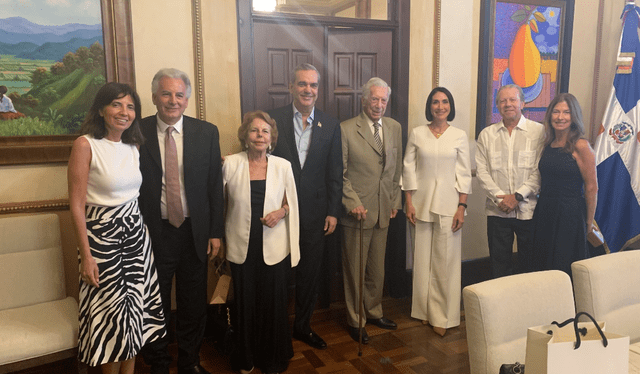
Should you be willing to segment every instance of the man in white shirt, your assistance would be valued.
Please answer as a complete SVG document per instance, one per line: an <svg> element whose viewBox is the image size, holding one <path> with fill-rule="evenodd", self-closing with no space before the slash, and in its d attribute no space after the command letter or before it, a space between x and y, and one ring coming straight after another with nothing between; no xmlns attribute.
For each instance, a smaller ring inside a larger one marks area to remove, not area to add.
<svg viewBox="0 0 640 374"><path fill-rule="evenodd" d="M544 146L544 125L527 119L521 114L524 107L524 94L520 87L512 84L501 87L496 98L496 104L502 117L502 121L491 125L482 130L477 141L476 159L478 180L487 194L485 210L487 214L487 231L492 271L494 278L510 275L515 272L512 260L514 233L517 237L518 261L521 273L527 271L532 253L532 219L540 186L540 177L538 169L538 162Z"/></svg>
<svg viewBox="0 0 640 374"><path fill-rule="evenodd" d="M293 337L317 349L327 349L327 343L311 329L310 322L316 304L325 247L325 237L333 233L337 224L337 217L341 214L342 178L341 134L338 120L315 107L319 88L320 74L314 66L304 62L296 67L292 73L290 84L290 91L293 98L293 103L269 111L269 115L276 121L278 130L278 142L272 153L289 161L295 178L298 197L300 224L300 261L295 271L296 282L295 291L295 317L293 327Z"/></svg>

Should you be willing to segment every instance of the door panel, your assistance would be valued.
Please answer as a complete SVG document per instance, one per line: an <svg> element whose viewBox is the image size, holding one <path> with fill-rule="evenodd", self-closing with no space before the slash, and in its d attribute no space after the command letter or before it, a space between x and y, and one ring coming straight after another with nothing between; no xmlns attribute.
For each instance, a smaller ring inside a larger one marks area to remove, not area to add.
<svg viewBox="0 0 640 374"><path fill-rule="evenodd" d="M327 112L342 121L358 115L361 111L361 88L371 77L378 76L391 85L392 47L392 31L361 31L341 28L339 29L330 29L328 39L328 88L329 96L327 100L331 104L325 108Z"/></svg>
<svg viewBox="0 0 640 374"><path fill-rule="evenodd" d="M297 65L305 62L313 64L322 74L324 43L324 31L322 27L291 25L285 25L257 22L254 25L254 49L256 88L256 109L268 110L282 106L290 103L292 99L289 92L290 74ZM324 101L321 92L316 104L321 108Z"/></svg>

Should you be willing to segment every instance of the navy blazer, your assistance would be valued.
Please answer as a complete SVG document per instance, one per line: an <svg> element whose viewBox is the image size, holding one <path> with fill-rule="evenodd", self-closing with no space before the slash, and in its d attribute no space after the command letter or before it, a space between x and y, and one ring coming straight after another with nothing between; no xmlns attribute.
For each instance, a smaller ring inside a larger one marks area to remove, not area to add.
<svg viewBox="0 0 640 374"><path fill-rule="evenodd" d="M276 121L278 132L277 145L272 154L286 159L291 162L298 195L300 221L302 229L311 230L324 227L324 221L327 216L340 217L342 210L342 155L341 132L338 120L315 108L312 136L304 167L301 167L296 145L293 123L293 106L290 104L267 112Z"/></svg>
<svg viewBox="0 0 640 374"><path fill-rule="evenodd" d="M183 115L183 149L184 181L187 204L189 209L196 252L201 261L205 262L209 238L222 238L224 233L223 224L223 193L218 128L213 124ZM140 149L140 164L143 180L140 190L139 205L152 239L152 244L160 242L162 227L161 219L162 167L160 151L157 133L157 118L154 114L141 120L141 130L146 140ZM154 246L154 252L159 249Z"/></svg>

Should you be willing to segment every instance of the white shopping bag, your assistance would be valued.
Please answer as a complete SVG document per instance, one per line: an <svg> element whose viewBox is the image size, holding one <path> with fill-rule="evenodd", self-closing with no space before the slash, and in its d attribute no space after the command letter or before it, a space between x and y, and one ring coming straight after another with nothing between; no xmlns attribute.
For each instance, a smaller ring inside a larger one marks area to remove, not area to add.
<svg viewBox="0 0 640 374"><path fill-rule="evenodd" d="M605 322L596 322L588 313L580 312L575 317L560 324L545 325L529 328L527 334L526 354L525 365L527 374L628 374L629 356L629 337L604 331ZM578 317L582 315L588 316L593 322L578 322Z"/></svg>

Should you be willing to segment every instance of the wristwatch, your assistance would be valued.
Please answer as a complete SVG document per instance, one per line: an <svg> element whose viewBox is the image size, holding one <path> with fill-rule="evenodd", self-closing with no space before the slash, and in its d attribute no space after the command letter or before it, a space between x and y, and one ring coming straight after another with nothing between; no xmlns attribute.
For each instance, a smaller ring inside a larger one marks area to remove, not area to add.
<svg viewBox="0 0 640 374"><path fill-rule="evenodd" d="M520 194L521 193L515 192L514 197L515 195L515 199L519 202L520 202L524 201L524 197Z"/></svg>

